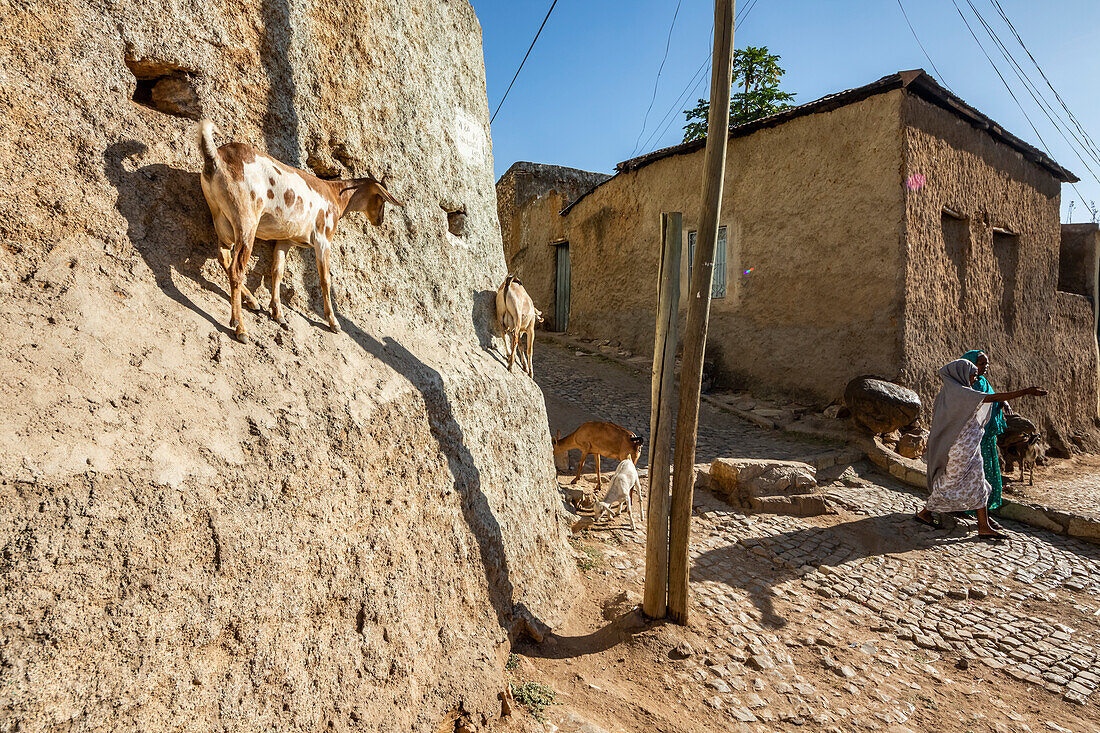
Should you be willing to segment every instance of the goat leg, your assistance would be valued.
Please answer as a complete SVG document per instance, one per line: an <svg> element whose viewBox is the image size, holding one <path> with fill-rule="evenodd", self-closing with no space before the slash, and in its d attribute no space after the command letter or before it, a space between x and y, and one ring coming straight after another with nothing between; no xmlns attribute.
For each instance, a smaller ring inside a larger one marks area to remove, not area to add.
<svg viewBox="0 0 1100 733"><path fill-rule="evenodd" d="M270 307L271 318L285 329L290 328L286 319L281 304L281 281L284 274L286 253L291 246L289 242L277 241L274 246L271 278L272 288Z"/></svg>
<svg viewBox="0 0 1100 733"><path fill-rule="evenodd" d="M218 258L228 278L230 278L231 260L231 247L226 247L219 242L219 251ZM259 304L253 295L246 286L242 284L242 294L248 303L248 307L254 310L259 310ZM231 324L232 328L237 324Z"/></svg>
<svg viewBox="0 0 1100 733"><path fill-rule="evenodd" d="M318 267L325 314L329 326L332 331L339 333L340 327L335 317L331 300L330 275L330 244L326 241L321 244L321 254L318 260Z"/></svg>
<svg viewBox="0 0 1100 733"><path fill-rule="evenodd" d="M243 322L241 311L242 292L244 288L244 282L254 242L255 226L240 234L232 254L232 261L229 275L232 292L231 312L232 310L231 325L235 330L236 338L242 343L248 343L247 330Z"/></svg>
<svg viewBox="0 0 1100 733"><path fill-rule="evenodd" d="M571 483L571 484L576 484L580 480L583 470L585 462L589 454L586 452L582 451L582 455L580 461L578 465L577 474Z"/></svg>
<svg viewBox="0 0 1100 733"><path fill-rule="evenodd" d="M511 345L509 355L508 369L511 371L514 363L516 350L518 345L518 331L511 331ZM521 356L522 358L522 351Z"/></svg>

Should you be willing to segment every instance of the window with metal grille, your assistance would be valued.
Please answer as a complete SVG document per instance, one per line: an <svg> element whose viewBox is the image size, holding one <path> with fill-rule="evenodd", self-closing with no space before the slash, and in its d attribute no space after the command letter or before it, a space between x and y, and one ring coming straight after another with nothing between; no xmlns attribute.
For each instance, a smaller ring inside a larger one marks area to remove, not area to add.
<svg viewBox="0 0 1100 733"><path fill-rule="evenodd" d="M723 225L719 229L712 276L711 298L725 298L727 291L727 228ZM697 232L691 231L689 235L688 282L690 286L695 249Z"/></svg>

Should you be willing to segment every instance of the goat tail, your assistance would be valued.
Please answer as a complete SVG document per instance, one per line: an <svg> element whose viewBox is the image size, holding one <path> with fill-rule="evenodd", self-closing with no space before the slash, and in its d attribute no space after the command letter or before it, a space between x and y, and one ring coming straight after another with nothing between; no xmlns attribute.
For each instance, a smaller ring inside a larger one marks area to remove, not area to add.
<svg viewBox="0 0 1100 733"><path fill-rule="evenodd" d="M212 134L217 130L216 126L208 119L203 119L198 123L199 141L204 160L203 176L208 178L212 176L220 166L221 160Z"/></svg>
<svg viewBox="0 0 1100 733"><path fill-rule="evenodd" d="M502 287L503 292L508 293L511 283L516 280L515 274L509 273L506 278Z"/></svg>
<svg viewBox="0 0 1100 733"><path fill-rule="evenodd" d="M542 312L536 309L535 312L536 322L540 323L544 322L544 318L542 316Z"/></svg>

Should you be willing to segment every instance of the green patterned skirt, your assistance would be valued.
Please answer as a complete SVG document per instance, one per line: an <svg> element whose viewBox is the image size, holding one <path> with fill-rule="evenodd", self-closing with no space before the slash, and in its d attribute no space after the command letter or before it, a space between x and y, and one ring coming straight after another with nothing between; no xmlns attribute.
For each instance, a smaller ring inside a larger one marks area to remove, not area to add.
<svg viewBox="0 0 1100 733"><path fill-rule="evenodd" d="M997 442L998 435L985 435L981 445L981 451L983 459L985 476L992 488L988 508L997 510L1002 504L1002 479Z"/></svg>

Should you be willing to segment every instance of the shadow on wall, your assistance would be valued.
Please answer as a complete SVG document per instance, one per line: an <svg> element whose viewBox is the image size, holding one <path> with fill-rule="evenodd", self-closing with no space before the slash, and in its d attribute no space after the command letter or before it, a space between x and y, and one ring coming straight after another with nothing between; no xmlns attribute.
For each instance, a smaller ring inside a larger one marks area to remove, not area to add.
<svg viewBox="0 0 1100 733"><path fill-rule="evenodd" d="M473 292L471 318L481 349L492 356L497 361L506 367L507 362L493 343L493 336L495 332L497 319L495 299L497 291L489 290L482 290Z"/></svg>
<svg viewBox="0 0 1100 733"><path fill-rule="evenodd" d="M153 273L157 284L166 295L204 318L228 336L232 333L217 317L204 311L181 291L173 280L173 270L191 279L202 288L226 294L227 305L224 321L228 323L228 280L216 285L201 273L207 261L217 257L217 241L208 207L201 190L199 175L163 164L153 164L131 171L125 165L127 158L147 152L147 145L135 140L124 139L108 147L104 154L104 173L118 192L116 208L127 219L129 240L142 256ZM254 273L248 287L255 288L260 282Z"/></svg>
<svg viewBox="0 0 1100 733"><path fill-rule="evenodd" d="M267 153L295 167L301 167L299 120L296 105L296 86L290 54L293 38L289 0L263 0L261 10L264 25L260 45L261 62L269 82L266 109L262 123Z"/></svg>
<svg viewBox="0 0 1100 733"><path fill-rule="evenodd" d="M337 313L342 329L366 352L406 378L423 396L431 434L441 452L446 458L449 470L454 479L454 489L461 502L461 511L468 528L477 543L481 561L486 570L489 597L500 624L514 636L541 625L522 604L514 604L514 588L510 578L501 529L482 489L480 472L465 442L464 434L451 406L440 374L420 360L398 342L388 337L380 341L366 333L354 323Z"/></svg>

